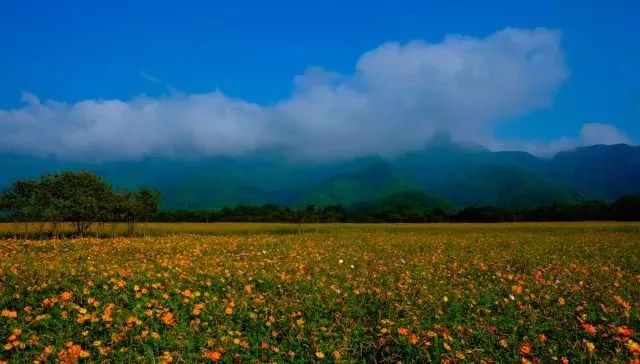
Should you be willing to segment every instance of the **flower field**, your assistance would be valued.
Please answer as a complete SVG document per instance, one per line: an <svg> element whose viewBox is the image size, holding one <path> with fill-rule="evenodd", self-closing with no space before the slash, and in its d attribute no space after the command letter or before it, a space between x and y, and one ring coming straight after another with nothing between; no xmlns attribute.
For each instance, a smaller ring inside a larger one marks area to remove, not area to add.
<svg viewBox="0 0 640 364"><path fill-rule="evenodd" d="M564 224L424 225L317 225L300 230L296 227L227 229L217 235L214 228L201 228L196 235L179 226L172 234L170 224L149 227L154 236L143 238L87 238L71 240L29 241L14 239L0 240L0 362L165 362L452 362L640 362L640 224L600 223Z"/></svg>

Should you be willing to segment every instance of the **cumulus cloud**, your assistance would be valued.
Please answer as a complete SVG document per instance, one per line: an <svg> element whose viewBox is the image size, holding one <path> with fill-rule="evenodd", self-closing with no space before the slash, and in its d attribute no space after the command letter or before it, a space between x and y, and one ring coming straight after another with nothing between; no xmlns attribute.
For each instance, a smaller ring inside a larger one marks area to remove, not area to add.
<svg viewBox="0 0 640 364"><path fill-rule="evenodd" d="M291 97L273 105L264 106L228 97L218 91L205 94L172 93L160 98L139 97L132 100L86 100L71 104L54 101L42 101L30 94L23 95L24 107L12 110L0 110L0 151L13 151L70 158L128 159L151 155L173 155L185 153L209 155L245 153L261 149L277 148L304 158L339 158L374 153L390 155L419 147L436 131L447 131L454 139L480 142L489 141L497 122L550 104L558 88L567 76L559 32L540 28L536 29L506 29L483 38L452 35L437 43L414 41L405 44L387 43L362 55L357 61L353 74L343 75L316 68L296 77ZM589 138L593 130L587 130L584 138Z"/></svg>

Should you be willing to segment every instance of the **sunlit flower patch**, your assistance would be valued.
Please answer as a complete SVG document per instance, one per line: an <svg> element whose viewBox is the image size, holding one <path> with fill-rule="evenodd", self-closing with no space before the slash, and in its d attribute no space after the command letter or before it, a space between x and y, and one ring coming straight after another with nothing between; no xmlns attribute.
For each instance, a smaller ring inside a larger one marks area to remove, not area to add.
<svg viewBox="0 0 640 364"><path fill-rule="evenodd" d="M300 233L230 233L218 235L191 235L186 233L144 238L86 239L42 241L0 240L0 362L156 362L169 363L202 362L457 362L640 362L640 224L523 224L519 225L389 225L367 226L330 225Z"/></svg>

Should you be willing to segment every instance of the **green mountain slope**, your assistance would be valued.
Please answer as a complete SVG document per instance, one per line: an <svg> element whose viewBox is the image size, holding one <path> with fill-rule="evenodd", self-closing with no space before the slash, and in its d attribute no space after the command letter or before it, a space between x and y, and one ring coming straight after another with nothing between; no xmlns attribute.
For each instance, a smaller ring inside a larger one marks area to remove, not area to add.
<svg viewBox="0 0 640 364"><path fill-rule="evenodd" d="M583 147L570 151L559 153L550 161L549 178L573 187L585 196L614 200L623 195L640 193L640 147L619 144L617 145L598 145Z"/></svg>
<svg viewBox="0 0 640 364"><path fill-rule="evenodd" d="M429 186L429 190L438 195L455 203L458 207L487 205L518 208L524 208L551 204L555 202L564 203L575 201L571 190L552 183L539 176L520 167L512 166L486 165L487 166L476 167L450 176L446 182L439 181Z"/></svg>
<svg viewBox="0 0 640 364"><path fill-rule="evenodd" d="M453 206L446 201L440 198L428 195L421 191L417 190L406 190L397 192L378 198L354 204L350 207L355 210L366 210L375 214L393 210L400 211L427 212L435 210L449 211L453 210Z"/></svg>
<svg viewBox="0 0 640 364"><path fill-rule="evenodd" d="M546 177L549 162L524 152L494 152L479 146L457 144L445 139L439 139L429 143L421 150L405 154L394 161L395 167L423 191L427 191L450 201L458 207L464 207L472 205L490 205L516 207L529 207L542 205L554 202L568 202L574 200L572 190Z"/></svg>
<svg viewBox="0 0 640 364"><path fill-rule="evenodd" d="M479 146L454 143L446 138L440 137L430 141L421 149L387 160L371 156L335 162L292 161L276 152L257 153L238 157L148 158L141 160L113 162L71 162L54 159L0 153L0 189L7 186L15 179L37 177L45 173L66 170L86 170L94 172L103 177L118 189L125 190L144 186L157 189L162 193L164 209L211 209L229 205L274 203L284 205L311 203L321 206L340 204L347 205L383 197L395 192L416 189L445 199L458 207L493 204L511 207L528 207L547 203L599 198L613 200L623 195L640 193L640 147L624 145L595 145L561 153L550 159L538 158L524 152L494 152Z"/></svg>
<svg viewBox="0 0 640 364"><path fill-rule="evenodd" d="M301 201L303 204L313 204L317 206L324 206L340 204L344 206L349 206L362 201L378 198L392 193L415 188L412 184L394 170L388 163L380 161L373 164L361 170L345 174L332 177L315 187L312 192Z"/></svg>

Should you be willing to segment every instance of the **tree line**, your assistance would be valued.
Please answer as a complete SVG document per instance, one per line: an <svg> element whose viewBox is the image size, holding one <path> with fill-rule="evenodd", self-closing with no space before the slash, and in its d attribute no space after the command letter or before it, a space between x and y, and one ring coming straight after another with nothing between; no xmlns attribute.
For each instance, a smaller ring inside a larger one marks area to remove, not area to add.
<svg viewBox="0 0 640 364"><path fill-rule="evenodd" d="M321 207L311 205L298 208L273 205L228 207L218 210L182 210L160 211L154 216L154 221L163 222L290 222L325 223L336 222L359 223L382 223L387 222L398 223L461 222L521 222L530 221L534 222L557 221L640 221L640 195L630 195L622 197L611 203L596 200L570 204L556 204L526 209L517 209L493 206L479 206L469 207L453 212L436 209L423 209L400 205L391 205L384 209L347 209L340 205Z"/></svg>
<svg viewBox="0 0 640 364"><path fill-rule="evenodd" d="M160 210L160 194L147 188L124 192L115 190L103 179L89 172L63 172L34 179L16 181L0 194L0 221L10 221L24 224L26 230L29 223L36 223L40 232L58 236L62 223L70 223L76 235L86 234L94 223L127 223L127 234L134 234L138 222L264 222L323 223L338 222L371 223L392 222L403 223L438 222L506 222L531 221L640 220L640 195L624 196L613 202L595 201L586 201L573 204L556 204L526 209L515 209L493 206L468 207L454 212L436 208L430 208L410 203L405 200L376 206L364 204L351 208L346 208L340 205L320 207L311 205L300 207L285 207L272 204L257 206L246 206L242 205L214 210Z"/></svg>
<svg viewBox="0 0 640 364"><path fill-rule="evenodd" d="M47 232L54 236L60 235L62 223L71 223L75 234L80 235L86 234L92 225L98 222L127 222L128 234L133 234L137 223L153 220L159 210L160 200L159 194L147 188L124 192L115 191L105 180L89 172L68 172L46 175L38 179L18 180L0 194L0 211L4 211L3 220L19 223L23 223L26 231L29 223L36 222L40 233Z"/></svg>

